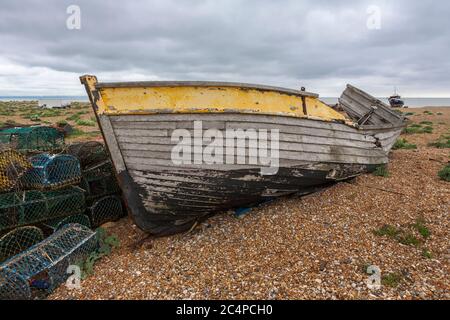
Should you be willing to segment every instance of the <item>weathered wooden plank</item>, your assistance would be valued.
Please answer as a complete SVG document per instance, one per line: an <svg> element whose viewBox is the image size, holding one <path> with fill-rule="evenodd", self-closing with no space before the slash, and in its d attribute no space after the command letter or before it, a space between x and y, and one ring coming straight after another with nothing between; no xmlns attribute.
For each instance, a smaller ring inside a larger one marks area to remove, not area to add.
<svg viewBox="0 0 450 320"><path fill-rule="evenodd" d="M281 151L311 152L326 153L330 153L336 150L342 150L343 154L359 155L366 156L364 155L374 154L379 156L383 156L386 154L379 148L375 149L375 145L370 149L327 145L302 144L298 143L290 143L280 142L278 150ZM164 152L171 153L176 145L175 143L167 144L154 144L150 143L144 144L120 143L121 151L150 152ZM245 147L234 147L235 153L240 152L251 152L254 154L259 152L258 146L256 141L250 148L247 142ZM191 144L185 143L180 143L179 146L191 146ZM204 148L208 145L204 144L200 147ZM226 148L222 148L224 154L226 152ZM270 147L270 142L268 146Z"/></svg>
<svg viewBox="0 0 450 320"><path fill-rule="evenodd" d="M290 118L274 116L235 114L225 114L218 113L214 114L174 114L169 117L164 117L160 114L136 116L135 115L123 116L110 116L114 124L126 128L133 128L133 126L146 126L143 128L151 128L152 123L161 123L169 129L173 129L171 124L176 123L176 128L192 129L195 121L201 121L210 128L224 129L224 123L233 122L241 122L265 125L300 126L310 128L314 128L332 130L354 133L358 132L358 129L341 123L321 121L301 118ZM133 118L132 122L129 118Z"/></svg>
<svg viewBox="0 0 450 320"><path fill-rule="evenodd" d="M338 122L326 121L311 119L299 118L283 116L276 116L256 114L224 113L206 113L204 114L165 114L143 115L110 116L112 123L131 122L167 122L174 121L178 122L185 121L208 121L231 122L229 121L260 123L285 125L298 126L327 129L339 130L347 132L357 132L358 128Z"/></svg>
<svg viewBox="0 0 450 320"><path fill-rule="evenodd" d="M383 157L387 155L382 149L365 149L348 147L325 145L302 144L288 143L280 143L278 150L281 158L288 154L309 153L345 155L353 156L378 157ZM122 152L127 155L147 157L152 157L152 153L165 153L170 157L172 150L174 149L174 145L156 145L148 144L148 150L134 149L129 147L132 145L124 145L122 148ZM248 143L243 147L237 147L233 148L235 154L241 153L259 155L259 150L257 145L255 142L255 146L249 147ZM224 146L222 149L223 156L227 154L227 150ZM191 153L195 155L194 148L191 148Z"/></svg>
<svg viewBox="0 0 450 320"><path fill-rule="evenodd" d="M116 137L112 126L109 117L103 115L99 115L98 117L107 146L117 173L123 172L126 168Z"/></svg>
<svg viewBox="0 0 450 320"><path fill-rule="evenodd" d="M339 98L339 102L345 111L354 115L355 115L355 118L361 119L363 116L372 111L371 105L365 105L359 101L345 93ZM387 122L374 111L373 115L371 117L368 122L374 125L382 125Z"/></svg>
<svg viewBox="0 0 450 320"><path fill-rule="evenodd" d="M285 154L280 154L279 165L291 167L292 166L300 165L306 161L315 162L348 163L346 164L372 164L387 163L387 156L379 157L370 157L354 156L334 154L302 153L291 154L287 153ZM214 170L217 168L225 170L234 170L247 167L252 168L261 168L257 165L245 165L235 164L213 165L200 164L198 165L176 165L171 161L170 157L167 153L163 153L160 155L155 153L151 158L149 158L125 155L125 162L129 168L131 164L136 165L159 165L171 167L201 168ZM132 169L142 170L136 167L135 167ZM265 160L272 160L270 159L262 158ZM146 170L145 166L144 166L144 170Z"/></svg>
<svg viewBox="0 0 450 320"><path fill-rule="evenodd" d="M280 149L283 149L284 145L292 143L297 144L323 145L328 146L338 146L365 149L371 149L376 148L375 141L360 141L344 139L328 138L311 136L292 134L280 134L279 137ZM191 145L192 141L187 140L179 141L174 141L170 138L153 137L144 139L145 143L139 143L139 141L133 142L133 140L128 137L124 139L120 137L121 146L128 149L143 150L151 150L145 146L148 145L172 145L170 146L179 145ZM256 144L259 140L249 139L245 140ZM202 145L205 146L209 145L207 141L203 141ZM140 138L135 140L141 140Z"/></svg>
<svg viewBox="0 0 450 320"><path fill-rule="evenodd" d="M194 121L176 121L168 122L170 121L160 122L128 122L122 121L120 122L114 122L114 129L137 129L148 130L163 129L167 130L184 129L194 129ZM225 121L206 121L202 124L204 129L214 129L221 130L225 129Z"/></svg>
<svg viewBox="0 0 450 320"><path fill-rule="evenodd" d="M268 190L276 190L286 192L296 190L305 186L309 186L323 183L323 179L303 178L287 178L281 179L277 176L272 176L269 178L258 180L249 180L223 177L216 180L215 184L209 183L212 181L205 181L204 183L182 182L178 182L160 177L156 179L140 175L133 175L133 179L138 183L151 188L156 191L162 191L175 194L191 194L203 198L213 198L243 194L250 194L262 192Z"/></svg>
<svg viewBox="0 0 450 320"><path fill-rule="evenodd" d="M330 138L359 141L374 142L375 140L372 136L358 132L349 133L351 132L343 132L326 129L322 129L305 127L300 126L296 127L292 126L281 126L269 124L261 125L263 124L243 123L237 123L231 122L226 124L227 129L237 130L239 129L246 130L250 129L257 130L263 129L270 130L279 130L279 134L293 134L305 136ZM131 129L115 129L117 136L131 136L142 137L146 136L155 137L171 137L174 131L166 130L153 130ZM193 137L194 130L188 130ZM203 136L207 130L203 130L202 132ZM221 131L224 135L226 134L222 131ZM269 136L270 132L268 132Z"/></svg>
<svg viewBox="0 0 450 320"><path fill-rule="evenodd" d="M293 134L279 133L279 142L312 144L331 145L341 146L356 147L367 149L372 149L375 145L376 139L372 136L361 136L362 140L357 140L335 137L314 136L310 135ZM125 144L131 143L134 144L160 144L164 145L169 144L178 144L178 142L173 142L171 137L152 137L130 136L118 136L117 139L120 143ZM256 141L253 139L247 139L247 141ZM185 144L189 144L189 140L186 140ZM190 136L193 137L193 132Z"/></svg>
<svg viewBox="0 0 450 320"><path fill-rule="evenodd" d="M347 112L356 113L360 116L364 115L373 109L373 114L368 122L377 125L387 123L394 124L403 122L403 117L397 114L393 111L385 104L380 100L373 97L361 90L356 88L349 85L342 95L339 101L342 106ZM371 108L374 106L377 108L375 109Z"/></svg>
<svg viewBox="0 0 450 320"><path fill-rule="evenodd" d="M159 129L153 130L132 129L115 129L114 131L117 136L120 137L122 136L127 137L167 137L170 135L169 134L168 130L157 130Z"/></svg>
<svg viewBox="0 0 450 320"><path fill-rule="evenodd" d="M306 180L323 180L324 176L328 174L330 170L340 170L339 165L329 164L302 164L302 167L288 168L281 168L275 176L262 176L259 170L251 170L239 171L235 170L233 173L207 170L176 170L167 171L161 170L161 167L153 167L150 171L129 170L130 174L134 177L142 177L154 181L158 180L171 181L179 185L183 183L209 185L216 187L221 187L218 181L227 180L234 180L246 182L250 181L263 182L269 182L273 181L284 184L289 180L289 183L302 184L305 180L305 174L309 175ZM311 172L315 173L314 177Z"/></svg>
<svg viewBox="0 0 450 320"><path fill-rule="evenodd" d="M373 139L372 137L364 135L365 134L355 131L351 132L347 131L343 131L325 128L314 128L306 126L292 126L272 124L261 124L238 122L229 122L225 125L227 129L239 129L246 130L251 129L258 130L262 129L271 130L279 130L280 133L284 133L315 136L331 138L349 139L363 141L369 141Z"/></svg>
<svg viewBox="0 0 450 320"><path fill-rule="evenodd" d="M114 122L114 129L133 129L154 130L159 129L172 130L177 129L177 122L172 121L172 122L167 121L165 122Z"/></svg>

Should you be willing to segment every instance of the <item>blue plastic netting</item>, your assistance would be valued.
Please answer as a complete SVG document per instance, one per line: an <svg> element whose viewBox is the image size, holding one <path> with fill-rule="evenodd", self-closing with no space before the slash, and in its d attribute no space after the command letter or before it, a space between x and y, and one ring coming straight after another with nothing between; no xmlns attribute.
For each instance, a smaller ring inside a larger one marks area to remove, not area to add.
<svg viewBox="0 0 450 320"><path fill-rule="evenodd" d="M8 260L0 265L0 299L31 299L37 296L50 293L61 284L64 283L69 276L68 267L72 265L76 265L85 260L89 254L95 251L98 247L98 240L95 232L84 226L77 224L70 224L63 227L48 238L20 254Z"/></svg>

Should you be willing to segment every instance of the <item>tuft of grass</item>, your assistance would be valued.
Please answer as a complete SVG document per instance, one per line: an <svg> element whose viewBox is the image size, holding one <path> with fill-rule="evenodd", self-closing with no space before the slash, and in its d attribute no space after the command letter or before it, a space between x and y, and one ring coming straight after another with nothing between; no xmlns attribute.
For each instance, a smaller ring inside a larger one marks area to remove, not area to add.
<svg viewBox="0 0 450 320"><path fill-rule="evenodd" d="M67 121L76 121L80 119L80 114L79 116L76 112L76 114L74 114L66 118Z"/></svg>
<svg viewBox="0 0 450 320"><path fill-rule="evenodd" d="M384 177L386 178L390 176L387 165L381 165L377 167L373 173L376 176Z"/></svg>
<svg viewBox="0 0 450 320"><path fill-rule="evenodd" d="M404 131L405 134L415 134L432 133L433 131L433 127L431 126L422 127L422 125L418 124L414 124L412 125L407 127Z"/></svg>
<svg viewBox="0 0 450 320"><path fill-rule="evenodd" d="M64 120L61 120L56 123L58 127L59 126L62 127L68 124L68 122Z"/></svg>
<svg viewBox="0 0 450 320"><path fill-rule="evenodd" d="M401 232L400 230L393 226L389 225L385 225L380 228L372 232L377 236L381 236L379 237L386 236L392 238L397 238L397 237Z"/></svg>
<svg viewBox="0 0 450 320"><path fill-rule="evenodd" d="M420 133L421 129L421 128L412 127L408 127L404 129L404 133L407 134L415 134Z"/></svg>
<svg viewBox="0 0 450 320"><path fill-rule="evenodd" d="M450 148L450 135L443 135L435 142L427 144L430 146L433 147L440 149L443 149Z"/></svg>
<svg viewBox="0 0 450 320"><path fill-rule="evenodd" d="M404 116L413 116L416 114L413 112L409 112L404 114L406 115Z"/></svg>
<svg viewBox="0 0 450 320"><path fill-rule="evenodd" d="M444 114L440 112L439 112L436 114L440 116Z"/></svg>
<svg viewBox="0 0 450 320"><path fill-rule="evenodd" d="M439 175L440 179L445 181L450 182L450 164L447 165L447 166L442 169L442 170L438 172L438 177Z"/></svg>
<svg viewBox="0 0 450 320"><path fill-rule="evenodd" d="M30 121L37 122L41 121L41 120L38 114L33 114L35 115L31 115L29 118Z"/></svg>
<svg viewBox="0 0 450 320"><path fill-rule="evenodd" d="M10 109L5 109L7 110L0 110L0 116L10 116L14 115L14 110Z"/></svg>
<svg viewBox="0 0 450 320"><path fill-rule="evenodd" d="M416 247L420 245L420 240L415 237L411 232L405 231L394 226L389 225L385 225L378 229L373 231L374 235L382 237L388 237L397 241L402 244L407 245L414 246Z"/></svg>
<svg viewBox="0 0 450 320"><path fill-rule="evenodd" d="M427 126L423 128L423 133L431 133L429 134L433 133L433 129L434 130L432 126Z"/></svg>
<svg viewBox="0 0 450 320"><path fill-rule="evenodd" d="M426 248L423 248L422 251L422 256L427 259L432 259L433 257L432 253Z"/></svg>
<svg viewBox="0 0 450 320"><path fill-rule="evenodd" d="M430 111L424 111L423 113L427 115L433 115L434 113Z"/></svg>
<svg viewBox="0 0 450 320"><path fill-rule="evenodd" d="M47 109L49 110L45 110L41 112L40 111L40 116L43 117L56 117L61 115L61 111L60 110L52 109Z"/></svg>
<svg viewBox="0 0 450 320"><path fill-rule="evenodd" d="M432 126L433 124L433 122L429 121L424 121L420 122L421 125L425 125Z"/></svg>
<svg viewBox="0 0 450 320"><path fill-rule="evenodd" d="M430 238L431 232L428 228L427 229L426 222L423 218L418 218L413 226L419 233L424 239Z"/></svg>
<svg viewBox="0 0 450 320"><path fill-rule="evenodd" d="M76 124L80 126L91 126L91 127L96 125L96 122L95 122L91 120L86 120L78 119L77 121L76 119Z"/></svg>
<svg viewBox="0 0 450 320"><path fill-rule="evenodd" d="M381 281L382 285L394 288L398 286L401 282L403 280L403 276L401 274L397 273L391 273L384 275L381 277Z"/></svg>
<svg viewBox="0 0 450 320"><path fill-rule="evenodd" d="M409 142L405 139L398 139L394 145L393 148L393 150L406 149L406 150L417 149L417 145L408 143Z"/></svg>
<svg viewBox="0 0 450 320"><path fill-rule="evenodd" d="M80 116L76 114L75 114L73 115L72 115L68 117L65 118L66 121L76 121L80 119Z"/></svg>
<svg viewBox="0 0 450 320"><path fill-rule="evenodd" d="M398 242L405 245L415 246L416 247L420 245L420 240L415 237L414 234L413 234L409 232L401 232L399 236L398 237Z"/></svg>

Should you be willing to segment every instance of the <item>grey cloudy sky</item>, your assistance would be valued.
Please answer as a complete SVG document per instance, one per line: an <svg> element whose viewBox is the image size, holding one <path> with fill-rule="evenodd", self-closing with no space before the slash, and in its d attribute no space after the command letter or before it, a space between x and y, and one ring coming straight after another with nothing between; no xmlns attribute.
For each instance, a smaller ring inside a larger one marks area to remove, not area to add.
<svg viewBox="0 0 450 320"><path fill-rule="evenodd" d="M95 74L102 81L151 80L219 80L258 83L297 88L301 86L325 96L338 96L348 82L380 96L390 95L396 85L404 96L450 97L450 1L373 0L325 1L212 0L110 1L48 0L44 1L0 0L0 95L84 95L78 77L83 74ZM69 30L66 26L67 15L66 10L69 5L78 5L81 10L81 30ZM374 18L369 6L377 6L380 10L381 26L379 30L367 28L367 20Z"/></svg>

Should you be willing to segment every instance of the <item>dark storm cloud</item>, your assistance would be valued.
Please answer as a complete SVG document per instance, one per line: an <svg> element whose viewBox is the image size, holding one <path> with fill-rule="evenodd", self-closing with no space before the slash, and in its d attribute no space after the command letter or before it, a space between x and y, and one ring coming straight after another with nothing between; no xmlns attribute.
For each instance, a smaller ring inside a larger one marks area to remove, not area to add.
<svg viewBox="0 0 450 320"><path fill-rule="evenodd" d="M87 73L97 74L101 80L166 79L199 79L255 82L293 87L304 85L323 94L338 94L348 81L377 94L389 94L393 86L400 86L406 94L450 95L450 60L450 3L443 1L291 1L244 0L184 1L63 1L2 1L0 15L0 94L31 88L33 93L51 94L55 89L81 93L76 75ZM67 30L66 25L66 8L73 3L81 8L81 30ZM366 25L368 17L367 8L372 5L378 6L381 11L381 30L369 30Z"/></svg>

